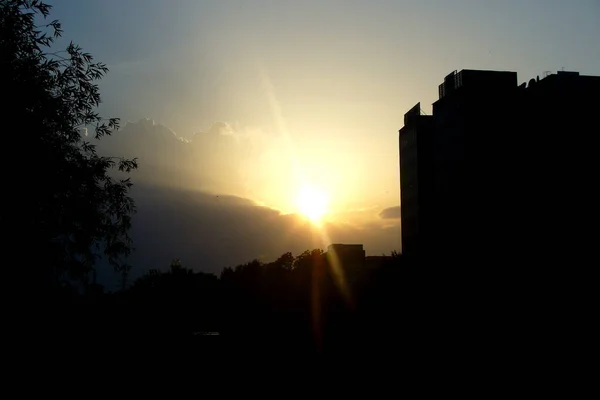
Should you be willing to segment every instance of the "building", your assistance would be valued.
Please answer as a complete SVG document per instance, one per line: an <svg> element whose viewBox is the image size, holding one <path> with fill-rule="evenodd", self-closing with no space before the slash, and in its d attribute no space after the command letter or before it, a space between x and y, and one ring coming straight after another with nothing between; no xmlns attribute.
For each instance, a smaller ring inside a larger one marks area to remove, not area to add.
<svg viewBox="0 0 600 400"><path fill-rule="evenodd" d="M352 285L364 275L366 271L366 254L362 244L330 244L325 255L329 265L333 267L334 273L338 276L343 276L343 281L347 284Z"/></svg>
<svg viewBox="0 0 600 400"><path fill-rule="evenodd" d="M362 273L366 270L380 268L393 260L393 257L384 255L378 256L367 256L362 244L330 244L325 255L331 263L337 262L344 270L344 272L358 272Z"/></svg>
<svg viewBox="0 0 600 400"><path fill-rule="evenodd" d="M366 254L362 244L330 244L327 249L326 256L331 259L333 257L346 269L351 269L364 268Z"/></svg>
<svg viewBox="0 0 600 400"><path fill-rule="evenodd" d="M439 98L433 105L433 116L422 115L419 102L404 115L404 127L399 131L401 193L402 249L404 254L425 257L453 256L479 263L499 260L498 254L536 249L541 251L557 241L557 226L566 225L566 221L548 217L550 213L575 208L574 187L568 183L586 176L590 180L588 170L577 167L584 160L593 160L582 156L585 149L580 143L588 137L587 132L598 131L595 114L600 107L600 77L584 76L574 72L559 72L518 85L516 72L463 70L449 73L438 87Z"/></svg>
<svg viewBox="0 0 600 400"><path fill-rule="evenodd" d="M433 116L421 115L420 103L418 103L404 115L404 126L400 131L400 165L401 187L402 247L406 255L414 253L419 247L419 235L426 235L426 227L427 209L431 199L433 180L428 178L432 175L431 166L433 123Z"/></svg>

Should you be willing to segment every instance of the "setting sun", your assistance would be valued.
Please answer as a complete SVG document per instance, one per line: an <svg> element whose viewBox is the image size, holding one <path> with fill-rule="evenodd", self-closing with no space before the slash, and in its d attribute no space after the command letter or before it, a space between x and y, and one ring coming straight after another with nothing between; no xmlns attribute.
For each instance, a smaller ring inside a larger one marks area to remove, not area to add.
<svg viewBox="0 0 600 400"><path fill-rule="evenodd" d="M319 222L326 211L327 201L327 197L324 192L308 187L304 187L298 196L297 203L297 207L300 212L314 222Z"/></svg>

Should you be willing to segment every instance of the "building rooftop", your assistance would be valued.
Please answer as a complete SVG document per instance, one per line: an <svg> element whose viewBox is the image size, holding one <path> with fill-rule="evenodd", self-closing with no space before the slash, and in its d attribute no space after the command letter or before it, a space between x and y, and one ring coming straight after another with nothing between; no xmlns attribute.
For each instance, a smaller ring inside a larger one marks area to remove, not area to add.
<svg viewBox="0 0 600 400"><path fill-rule="evenodd" d="M337 244L332 244L328 246L328 251L332 250L333 249L346 249L363 250L363 245L361 244L347 244L335 243Z"/></svg>
<svg viewBox="0 0 600 400"><path fill-rule="evenodd" d="M517 87L517 73L509 71L475 70L464 69L459 72L455 70L446 76L443 83L439 85L439 100L460 88L465 87L492 90L502 88L513 87Z"/></svg>

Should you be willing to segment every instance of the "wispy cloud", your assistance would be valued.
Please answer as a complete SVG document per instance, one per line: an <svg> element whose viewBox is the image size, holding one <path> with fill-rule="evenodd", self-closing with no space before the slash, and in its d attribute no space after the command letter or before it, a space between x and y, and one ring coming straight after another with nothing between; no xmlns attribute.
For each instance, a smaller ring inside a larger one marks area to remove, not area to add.
<svg viewBox="0 0 600 400"><path fill-rule="evenodd" d="M383 219L400 219L401 217L400 206L396 206L394 207L390 207L383 210L379 213L379 217Z"/></svg>

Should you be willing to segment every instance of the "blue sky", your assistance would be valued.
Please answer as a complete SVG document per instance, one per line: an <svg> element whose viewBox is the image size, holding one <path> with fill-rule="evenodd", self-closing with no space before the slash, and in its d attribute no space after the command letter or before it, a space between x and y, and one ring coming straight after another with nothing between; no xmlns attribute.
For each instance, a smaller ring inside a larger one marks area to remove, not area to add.
<svg viewBox="0 0 600 400"><path fill-rule="evenodd" d="M103 112L129 122L149 117L187 139L198 131L208 131L216 123L225 123L237 130L257 132L293 152L296 167L282 168L275 164L260 171L265 181L278 182L302 180L328 189L332 208L381 209L399 204L398 135L404 113L419 101L428 114L437 96L437 86L449 72L466 68L518 71L519 82L562 68L600 76L600 2L593 0L569 1L321 1L55 0L52 16L63 21L65 43L72 39L112 69L102 82ZM282 192L288 189L281 184L260 184L257 178L253 187L234 193L279 209L290 208L293 201Z"/></svg>
<svg viewBox="0 0 600 400"><path fill-rule="evenodd" d="M266 65L283 97L298 97L300 82L309 99L314 87L327 84L337 93L345 92L338 87L353 82L355 87L346 91L366 96L365 102L393 102L404 109L420 99L427 105L435 100L435 87L446 73L454 69L475 68L516 70L523 81L544 71L564 68L590 74L600 74L600 23L600 2L593 0L568 2L558 1L272 1L55 0L53 15L63 22L66 38L74 40L116 70L106 83L105 99L118 98L129 114L157 112L156 118L173 121L174 129L183 133L195 130L194 124L209 124L215 119L245 117L244 104L226 107L231 93L226 89L252 90L253 64L259 60ZM175 109L155 106L157 94L162 89ZM189 100L202 100L214 103L201 108L189 105ZM190 107L199 115L189 118ZM245 118L261 120L261 116L249 116Z"/></svg>

